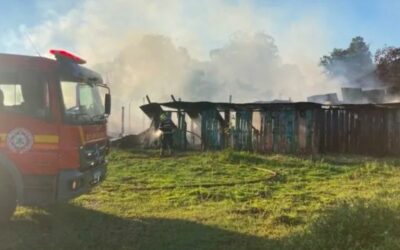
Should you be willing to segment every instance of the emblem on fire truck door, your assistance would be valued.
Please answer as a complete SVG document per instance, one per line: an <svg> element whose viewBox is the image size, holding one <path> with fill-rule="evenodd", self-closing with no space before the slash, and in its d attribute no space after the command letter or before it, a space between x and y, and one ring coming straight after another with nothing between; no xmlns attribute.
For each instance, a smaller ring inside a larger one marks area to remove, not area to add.
<svg viewBox="0 0 400 250"><path fill-rule="evenodd" d="M23 128L16 128L9 132L7 136L7 145L10 150L16 153L24 153L30 151L32 148L34 140L33 137L32 133L28 130Z"/></svg>

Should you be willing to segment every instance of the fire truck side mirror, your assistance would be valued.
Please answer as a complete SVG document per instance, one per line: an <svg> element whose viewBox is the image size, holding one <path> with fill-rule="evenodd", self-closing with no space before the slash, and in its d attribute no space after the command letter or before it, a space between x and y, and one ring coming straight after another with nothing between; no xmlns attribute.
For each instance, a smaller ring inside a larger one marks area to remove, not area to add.
<svg viewBox="0 0 400 250"><path fill-rule="evenodd" d="M105 113L106 115L110 115L111 113L111 96L108 92L106 95L105 93Z"/></svg>

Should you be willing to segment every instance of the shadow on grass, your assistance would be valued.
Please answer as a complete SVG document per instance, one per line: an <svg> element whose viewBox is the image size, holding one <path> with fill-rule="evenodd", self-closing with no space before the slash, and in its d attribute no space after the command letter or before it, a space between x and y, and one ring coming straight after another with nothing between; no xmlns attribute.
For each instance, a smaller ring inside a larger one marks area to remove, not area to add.
<svg viewBox="0 0 400 250"><path fill-rule="evenodd" d="M27 218L20 219L16 218L7 225L2 225L0 229L0 249L129 249L245 249L264 249L271 246L274 248L275 242L262 238L229 231L189 221L176 219L148 218L134 218L130 219L122 218L92 210L70 205L66 205L44 212L35 212Z"/></svg>
<svg viewBox="0 0 400 250"><path fill-rule="evenodd" d="M287 249L349 249L400 249L400 240L398 236L400 235L400 207L383 201L367 201L359 200L351 203L345 202L331 210L327 211L325 215L319 218L309 227L308 231L292 236L283 241L284 245L282 248Z"/></svg>
<svg viewBox="0 0 400 250"><path fill-rule="evenodd" d="M352 203L343 203L328 211L309 226L305 231L275 240L243 234L180 219L146 218L134 218L130 219L122 218L96 211L70 205L66 205L46 212L35 212L23 219L15 219L7 225L2 225L0 229L0 249L162 249L303 249L399 249L400 245L400 211L399 206L377 201L373 202L357 201Z"/></svg>

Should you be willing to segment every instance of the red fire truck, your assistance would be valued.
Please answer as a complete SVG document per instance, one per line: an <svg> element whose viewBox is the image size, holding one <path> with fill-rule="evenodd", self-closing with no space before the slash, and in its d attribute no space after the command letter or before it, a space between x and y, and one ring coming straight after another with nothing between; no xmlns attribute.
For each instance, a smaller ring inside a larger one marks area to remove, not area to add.
<svg viewBox="0 0 400 250"><path fill-rule="evenodd" d="M8 220L14 212L17 205L45 205L53 203L66 201L86 192L105 178L107 161L106 156L109 150L109 144L106 125L111 106L110 90L98 73L82 66L86 62L79 57L62 50L50 50L57 60L40 57L4 54L0 54L0 220Z"/></svg>

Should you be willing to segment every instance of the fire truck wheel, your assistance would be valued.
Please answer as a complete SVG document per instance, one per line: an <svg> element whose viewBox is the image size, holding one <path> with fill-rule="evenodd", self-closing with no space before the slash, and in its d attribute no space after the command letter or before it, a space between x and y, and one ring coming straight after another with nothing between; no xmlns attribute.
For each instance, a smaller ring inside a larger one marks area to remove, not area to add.
<svg viewBox="0 0 400 250"><path fill-rule="evenodd" d="M0 222L4 222L9 220L11 218L15 211L17 204L17 197L16 188L13 182L9 176L5 174L0 170Z"/></svg>

